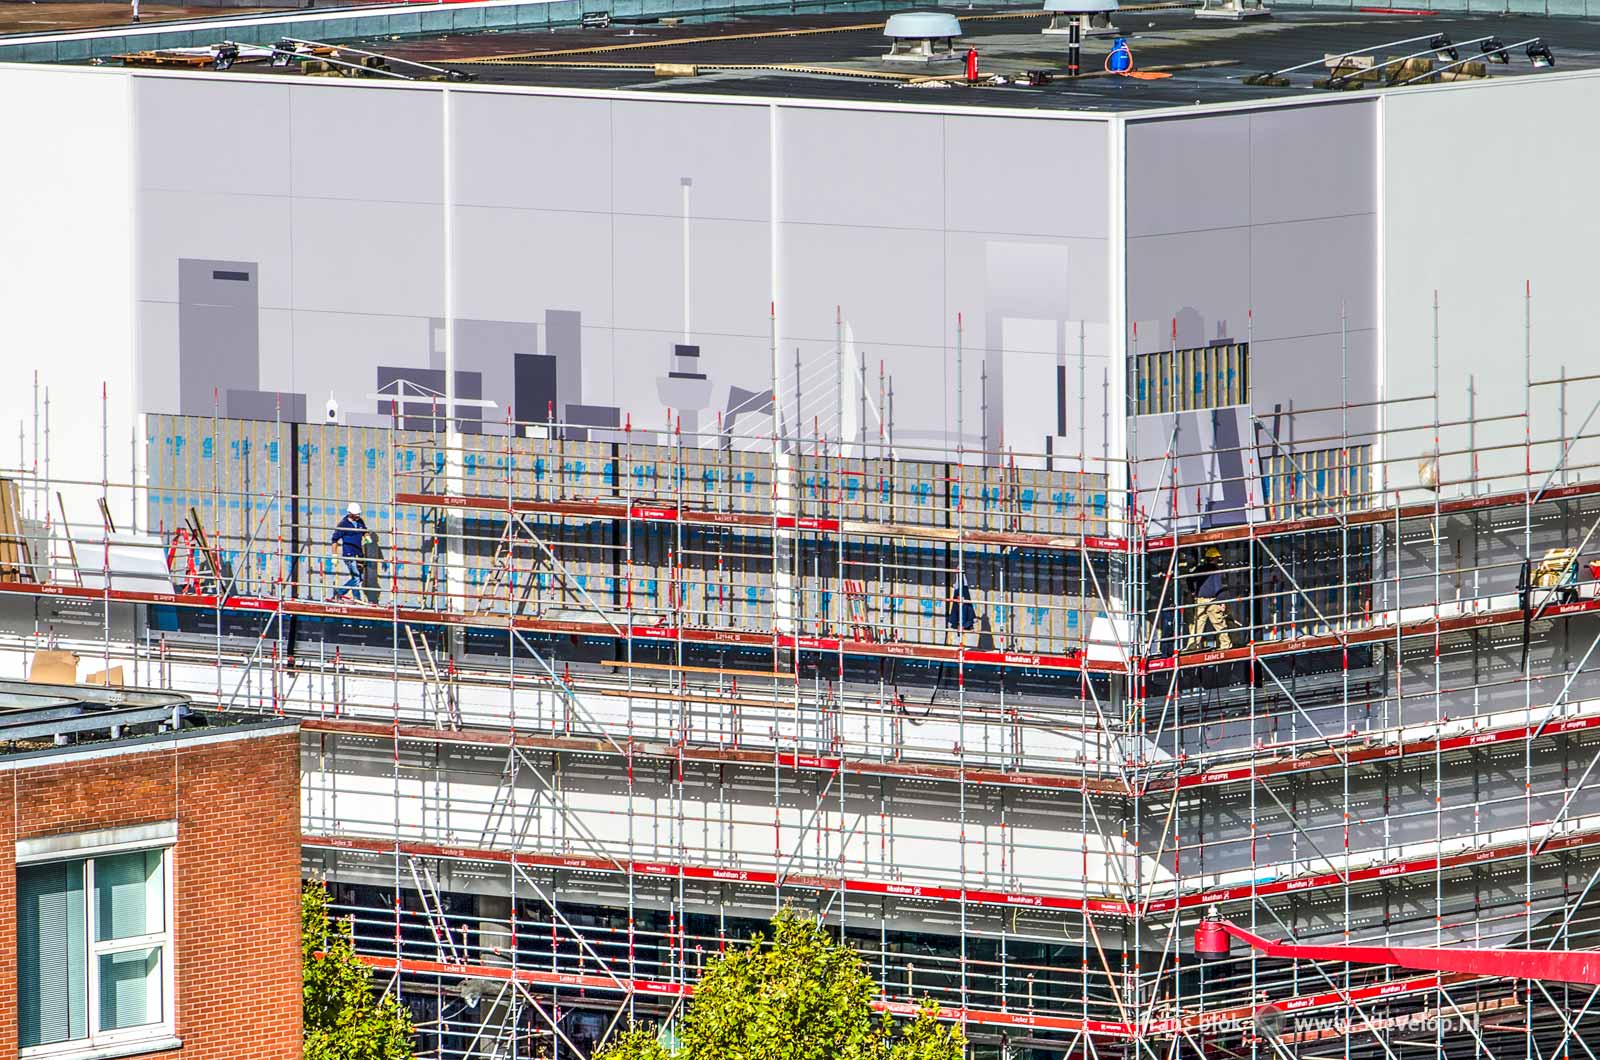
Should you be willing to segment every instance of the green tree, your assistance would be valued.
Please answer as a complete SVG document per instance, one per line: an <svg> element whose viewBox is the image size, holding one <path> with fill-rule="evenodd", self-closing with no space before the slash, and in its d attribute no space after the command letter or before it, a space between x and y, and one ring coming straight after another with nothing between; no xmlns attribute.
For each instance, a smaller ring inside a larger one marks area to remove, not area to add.
<svg viewBox="0 0 1600 1060"><path fill-rule="evenodd" d="M871 1005L879 990L855 951L836 945L816 921L787 909L773 919L770 946L758 933L749 946L736 948L708 964L685 1015L681 1035L687 1060L861 1060L881 1056L890 1027L888 1021L875 1017Z"/></svg>
<svg viewBox="0 0 1600 1060"><path fill-rule="evenodd" d="M817 921L792 910L783 910L773 919L771 941L761 934L709 962L682 1019L679 1060L959 1060L966 1043L960 1029L937 1023L938 1005L925 1000L914 1018L898 1027L890 1016L872 1011L879 989L856 951L835 942ZM608 1045L597 1060L657 1060L668 1055L651 1030L635 1027Z"/></svg>
<svg viewBox="0 0 1600 1060"><path fill-rule="evenodd" d="M939 1006L929 998L920 1003L917 1016L903 1025L900 1039L890 1048L890 1060L953 1060L962 1056L965 1045L964 1035L957 1026L938 1023Z"/></svg>
<svg viewBox="0 0 1600 1060"><path fill-rule="evenodd" d="M652 1028L634 1024L612 1039L597 1056L595 1060L668 1060L670 1054L659 1042L657 1032Z"/></svg>
<svg viewBox="0 0 1600 1060"><path fill-rule="evenodd" d="M309 881L302 886L302 950L303 972L304 1060L412 1060L414 1054L411 1017L393 995L374 993L371 970L355 956L350 921L330 919L328 891L322 881Z"/></svg>

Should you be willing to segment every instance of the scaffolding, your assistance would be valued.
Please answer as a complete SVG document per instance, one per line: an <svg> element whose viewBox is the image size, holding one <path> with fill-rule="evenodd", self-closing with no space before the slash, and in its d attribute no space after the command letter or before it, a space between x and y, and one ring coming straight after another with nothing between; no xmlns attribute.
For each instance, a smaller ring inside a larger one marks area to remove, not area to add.
<svg viewBox="0 0 1600 1060"><path fill-rule="evenodd" d="M843 355L819 372L797 364L753 413L703 432L517 421L363 427L149 415L119 484L105 427L98 479L51 473L47 402L13 482L0 640L22 667L40 649L73 650L142 685L189 692L208 707L302 718L304 867L326 877L365 957L414 1013L429 1057L585 1056L631 1018L673 1019L704 964L786 903L813 911L863 954L897 1015L929 995L966 1028L980 1057L1388 1056L1422 1043L1448 1056L1588 1055L1599 1033L1589 988L1242 955L1201 965L1187 941L1208 909L1274 939L1569 949L1598 945L1600 644L1600 493L1588 416L1570 432L1566 409L1600 403L1600 375L1530 379L1522 414L1443 420L1440 394L1297 410L1310 435L1286 441L1270 422L1211 459L1195 482L1192 442L1130 404L1131 430L1159 433L1158 453L1021 453L995 443L948 452L895 440L891 379L869 403L866 366L854 366L861 409L847 432ZM329 552L329 534L354 500L381 548L346 564ZM70 521L63 491L97 500L92 520ZM1214 400L1248 400L1248 381L1212 382ZM804 388L837 406L832 417L801 415ZM1555 423L1534 414L1539 393L1556 395Z"/></svg>

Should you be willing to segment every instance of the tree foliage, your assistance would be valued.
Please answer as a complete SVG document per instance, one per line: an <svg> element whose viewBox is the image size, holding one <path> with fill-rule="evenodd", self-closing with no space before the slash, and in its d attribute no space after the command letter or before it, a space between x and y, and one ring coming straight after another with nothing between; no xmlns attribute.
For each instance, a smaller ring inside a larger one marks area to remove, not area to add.
<svg viewBox="0 0 1600 1060"><path fill-rule="evenodd" d="M937 1023L938 1005L926 1000L914 1018L898 1027L889 1015L872 1011L880 991L856 951L835 942L816 920L787 909L773 918L771 940L758 932L747 946L735 948L709 962L682 1019L679 1060L959 1060L966 1044L960 1029ZM650 1029L633 1027L599 1054L600 1060L658 1060L669 1055Z"/></svg>
<svg viewBox="0 0 1600 1060"><path fill-rule="evenodd" d="M685 1016L681 1033L685 1055L692 1060L715 1057L732 1060L863 1060L880 1055L887 1024L872 1013L871 1003L879 990L853 950L837 946L815 921L785 910L772 921L772 944L766 947L758 934L750 946L736 948L708 965Z"/></svg>
<svg viewBox="0 0 1600 1060"><path fill-rule="evenodd" d="M902 1036L890 1049L891 1060L951 1060L962 1056L966 1041L960 1029L952 1024L938 1023L939 1006L929 998L920 1003L917 1017L902 1026Z"/></svg>
<svg viewBox="0 0 1600 1060"><path fill-rule="evenodd" d="M370 968L358 960L354 951L351 922L329 918L329 893L321 881L309 881L302 886L302 951L303 977L304 1060L412 1060L414 1055L411 1017L393 995L374 992Z"/></svg>
<svg viewBox="0 0 1600 1060"><path fill-rule="evenodd" d="M653 1028L632 1024L628 1029L613 1038L596 1058L607 1060L668 1060L670 1054L660 1043Z"/></svg>

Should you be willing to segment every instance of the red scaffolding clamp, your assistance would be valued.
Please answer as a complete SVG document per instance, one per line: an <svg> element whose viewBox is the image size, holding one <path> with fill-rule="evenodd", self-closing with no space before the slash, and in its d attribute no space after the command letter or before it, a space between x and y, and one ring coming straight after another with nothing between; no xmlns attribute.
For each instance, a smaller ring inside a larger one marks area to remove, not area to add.
<svg viewBox="0 0 1600 1060"><path fill-rule="evenodd" d="M1229 958L1232 939L1237 939L1268 957L1296 960L1330 960L1361 964L1398 967L1412 970L1460 973L1469 975L1594 985L1600 985L1600 951L1408 947L1336 944L1314 945L1273 942L1246 931L1211 912L1197 925L1194 938L1195 952L1203 961Z"/></svg>

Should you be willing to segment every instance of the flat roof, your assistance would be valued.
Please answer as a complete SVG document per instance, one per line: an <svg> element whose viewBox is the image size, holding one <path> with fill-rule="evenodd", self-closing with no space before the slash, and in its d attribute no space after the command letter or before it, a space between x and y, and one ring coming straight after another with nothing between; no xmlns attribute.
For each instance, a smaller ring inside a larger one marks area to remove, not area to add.
<svg viewBox="0 0 1600 1060"><path fill-rule="evenodd" d="M90 0L0 3L0 34L31 33L126 26L133 25L131 2L96 2ZM140 24L172 22L227 14L231 15L295 9L268 3L249 3L222 9L212 6L159 3L140 3Z"/></svg>
<svg viewBox="0 0 1600 1060"><path fill-rule="evenodd" d="M1460 58L1481 58L1477 38L1495 37L1506 46L1538 37L1554 52L1557 70L1600 68L1600 24L1579 19L1498 14L1394 14L1281 7L1265 18L1229 21L1196 19L1193 7L1125 7L1112 17L1132 50L1136 71L1170 74L1146 80L1104 73L1112 37L1091 35L1083 43L1082 78L1068 79L1066 36L1041 33L1049 18L1040 9L945 8L961 20L963 33L954 60L926 63L887 62L882 14L764 15L668 25L655 21L587 28L447 34L367 43L374 52L469 72L479 83L589 90L663 91L712 95L1106 112L1291 98L1324 99L1339 92L1315 86L1327 76L1324 55L1364 51L1384 60L1426 50L1431 42L1394 43L1442 33L1461 45ZM967 47L978 49L981 73L1000 76L1006 83L971 87L939 78L959 78ZM1506 64L1490 64L1490 78L1541 76L1520 46ZM1250 76L1307 62L1317 64L1269 87L1244 83ZM1025 74L1038 69L1055 75L1048 85L1029 86ZM663 76L658 63L694 67L693 75Z"/></svg>
<svg viewBox="0 0 1600 1060"><path fill-rule="evenodd" d="M65 685L29 681L0 680L0 760L42 757L69 752L91 744L104 749L137 749L153 740L189 739L207 735L290 724L258 714L198 708L187 695L154 689Z"/></svg>

